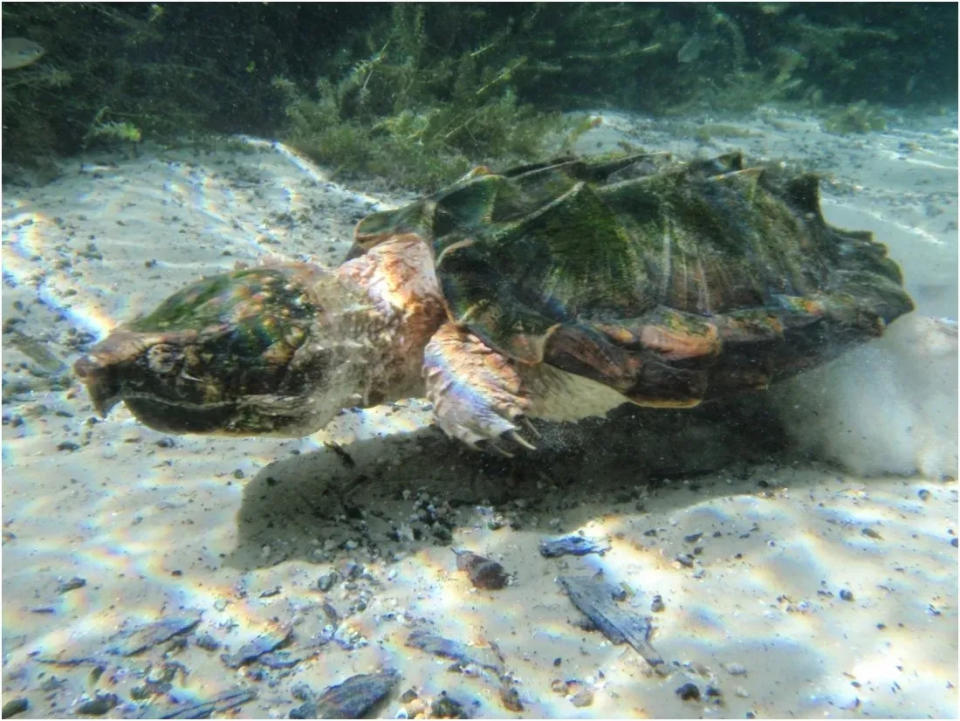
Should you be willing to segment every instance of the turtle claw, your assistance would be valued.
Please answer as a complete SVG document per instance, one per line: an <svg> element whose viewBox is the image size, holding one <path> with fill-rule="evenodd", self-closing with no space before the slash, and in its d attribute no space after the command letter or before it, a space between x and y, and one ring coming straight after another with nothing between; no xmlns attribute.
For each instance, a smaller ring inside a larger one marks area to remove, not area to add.
<svg viewBox="0 0 960 721"><path fill-rule="evenodd" d="M460 440L475 449L481 441L508 458L513 455L497 443L501 440L508 440L525 449L531 450L536 448L519 435L515 423L522 422L530 403L523 389L520 375L510 360L492 350L478 338L448 322L437 331L426 346L424 356L424 376L427 396L434 406L435 423L449 436Z"/></svg>
<svg viewBox="0 0 960 721"><path fill-rule="evenodd" d="M528 450L533 451L537 450L536 446L526 440L515 431L511 429L502 435ZM526 423L527 427L532 428L528 420Z"/></svg>

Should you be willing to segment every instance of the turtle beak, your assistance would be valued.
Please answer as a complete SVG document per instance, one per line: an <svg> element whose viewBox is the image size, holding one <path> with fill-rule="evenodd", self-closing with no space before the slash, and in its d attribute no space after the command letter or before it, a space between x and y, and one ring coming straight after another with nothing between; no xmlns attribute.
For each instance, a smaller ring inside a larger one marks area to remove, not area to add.
<svg viewBox="0 0 960 721"><path fill-rule="evenodd" d="M93 353L78 359L73 367L74 372L79 379L86 385L87 391L99 416L106 417L114 406L121 400L120 387L109 363L104 363Z"/></svg>

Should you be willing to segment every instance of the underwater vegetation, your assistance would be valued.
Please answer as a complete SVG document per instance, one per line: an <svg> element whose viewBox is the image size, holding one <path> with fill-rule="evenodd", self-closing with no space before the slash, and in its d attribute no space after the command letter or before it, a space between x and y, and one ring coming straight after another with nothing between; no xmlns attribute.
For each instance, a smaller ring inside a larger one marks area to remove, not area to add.
<svg viewBox="0 0 960 721"><path fill-rule="evenodd" d="M875 105L956 103L957 76L956 4L623 3L399 4L278 3L206 4L13 3L4 3L3 137L7 163L32 164L99 145L194 140L210 133L241 132L280 137L342 174L376 175L421 190L436 188L476 163L513 164L557 152L579 121L562 119L561 112L614 108L663 115L705 111L747 111L762 103L779 102L821 109L826 119L847 112L848 119L830 120L839 133L876 127Z"/></svg>

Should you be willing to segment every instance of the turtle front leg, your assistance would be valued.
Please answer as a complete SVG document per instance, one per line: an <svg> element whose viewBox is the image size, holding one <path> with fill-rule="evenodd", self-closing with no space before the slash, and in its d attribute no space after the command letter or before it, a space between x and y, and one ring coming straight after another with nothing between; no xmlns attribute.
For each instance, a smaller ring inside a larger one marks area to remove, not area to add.
<svg viewBox="0 0 960 721"><path fill-rule="evenodd" d="M476 336L448 322L440 327L425 347L423 372L427 397L433 404L436 424L449 436L458 439L475 449L480 441L488 441L495 450L510 456L497 442L503 436L528 449L535 447L518 434L516 422L521 420L530 408L530 400L524 389L521 376L512 361L490 348Z"/></svg>

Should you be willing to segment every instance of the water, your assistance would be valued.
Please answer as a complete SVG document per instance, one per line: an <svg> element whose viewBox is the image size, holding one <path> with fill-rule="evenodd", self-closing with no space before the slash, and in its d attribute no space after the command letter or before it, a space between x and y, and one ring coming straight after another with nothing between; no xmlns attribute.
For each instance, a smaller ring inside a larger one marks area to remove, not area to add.
<svg viewBox="0 0 960 721"><path fill-rule="evenodd" d="M957 708L956 480L957 121L955 101L950 108L881 106L887 127L862 134L826 132L822 113L768 102L744 113L699 106L666 119L628 108L580 107L596 118L573 149L588 154L631 144L693 158L741 148L750 158L790 158L822 173L823 213L838 226L873 230L901 266L918 309L877 342L771 392L770 405L732 408L730 416L614 413L612 419L547 429L543 451L513 461L466 452L429 427L430 407L420 400L343 413L324 431L299 440L172 437L143 427L122 407L101 421L69 368L82 351L120 321L147 311L190 279L275 255L336 265L346 252L358 217L409 201L411 190L338 174L289 146L247 135L214 146L165 148L147 138L136 147L94 148L58 162L59 176L44 185L5 184L3 196L3 703L26 698L25 716L68 716L98 697L114 717L164 714L184 704L216 699L214 716L283 717L309 697L353 675L396 667L402 679L376 712L387 717L429 707L444 692L475 716L515 716L499 695L501 686L516 688L525 716L951 716ZM554 578L598 572L628 593L619 608L653 620L652 644L667 661L668 675L655 673L634 650L570 623L579 616ZM116 633L197 611L199 625L128 658L108 652ZM426 630L500 658L501 672L466 664L461 673L447 671L452 662L406 645L410 633ZM501 562L513 579L501 592L473 588L449 547L470 550ZM606 554L545 560L537 551L541 539L578 531L611 544ZM292 633L280 652L233 670L221 659L262 635L281 638ZM4 85L57 59L57 43L37 36L47 55L5 77ZM700 62L723 50L687 8L700 41ZM258 694L230 712L227 692L250 688ZM699 686L700 701L680 700L675 689L689 680ZM922 77L910 91L933 93ZM665 608L650 611L656 594Z"/></svg>

